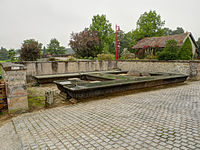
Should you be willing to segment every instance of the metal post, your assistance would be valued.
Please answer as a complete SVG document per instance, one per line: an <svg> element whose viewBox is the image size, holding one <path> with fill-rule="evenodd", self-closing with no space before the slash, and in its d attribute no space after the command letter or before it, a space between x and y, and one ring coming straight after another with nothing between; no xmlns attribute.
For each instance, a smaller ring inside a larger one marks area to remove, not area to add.
<svg viewBox="0 0 200 150"><path fill-rule="evenodd" d="M115 37L116 41L116 51L115 56L115 60L117 60L117 24L116 27L116 39Z"/></svg>
<svg viewBox="0 0 200 150"><path fill-rule="evenodd" d="M120 27L116 25L116 47L115 60L117 60L117 31L120 31Z"/></svg>

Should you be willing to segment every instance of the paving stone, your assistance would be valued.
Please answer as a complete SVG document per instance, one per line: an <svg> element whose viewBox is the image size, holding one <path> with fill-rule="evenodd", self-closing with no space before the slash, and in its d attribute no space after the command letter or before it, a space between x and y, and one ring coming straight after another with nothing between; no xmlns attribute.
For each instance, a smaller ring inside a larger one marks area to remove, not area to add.
<svg viewBox="0 0 200 150"><path fill-rule="evenodd" d="M13 125L15 126L16 132L21 142L23 149L40 149L107 149L187 149L200 149L200 141L199 128L200 116L199 112L200 108L200 81L192 82L179 86L173 86L169 88L159 89L152 91L148 91L110 98L106 98L96 101L91 101L78 103L75 105L65 106L44 110L37 112L23 114L17 117L12 118Z"/></svg>

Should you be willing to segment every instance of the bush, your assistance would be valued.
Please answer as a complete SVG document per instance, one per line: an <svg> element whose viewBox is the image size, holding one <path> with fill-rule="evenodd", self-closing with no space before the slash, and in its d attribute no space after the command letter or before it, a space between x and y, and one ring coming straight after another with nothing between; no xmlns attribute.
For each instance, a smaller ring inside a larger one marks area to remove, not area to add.
<svg viewBox="0 0 200 150"><path fill-rule="evenodd" d="M166 41L165 47L162 52L157 53L157 56L158 60L174 60L178 59L178 50L177 41L173 39L171 40Z"/></svg>
<svg viewBox="0 0 200 150"><path fill-rule="evenodd" d="M98 60L114 60L114 55L112 54L98 54L97 57Z"/></svg>
<svg viewBox="0 0 200 150"><path fill-rule="evenodd" d="M124 49L121 54L121 58L119 59L134 59L135 58L135 54L128 51L128 49Z"/></svg>
<svg viewBox="0 0 200 150"><path fill-rule="evenodd" d="M47 61L55 61L57 60L53 57L51 57L47 59L49 60Z"/></svg>
<svg viewBox="0 0 200 150"><path fill-rule="evenodd" d="M189 38L188 37L181 47L180 53L179 54L179 58L182 60L191 60L192 58L193 53L192 52L192 45Z"/></svg>
<svg viewBox="0 0 200 150"><path fill-rule="evenodd" d="M94 60L94 58L90 56L88 59L90 60Z"/></svg>
<svg viewBox="0 0 200 150"><path fill-rule="evenodd" d="M148 55L143 59L157 59L157 57L153 55Z"/></svg>
<svg viewBox="0 0 200 150"><path fill-rule="evenodd" d="M72 56L68 56L68 61L75 61L77 59Z"/></svg>

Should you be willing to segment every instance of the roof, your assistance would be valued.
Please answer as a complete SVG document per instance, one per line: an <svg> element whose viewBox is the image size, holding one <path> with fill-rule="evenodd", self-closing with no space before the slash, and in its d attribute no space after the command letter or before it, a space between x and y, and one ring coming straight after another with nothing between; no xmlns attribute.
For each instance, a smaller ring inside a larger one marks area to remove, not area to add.
<svg viewBox="0 0 200 150"><path fill-rule="evenodd" d="M153 47L157 46L160 47L165 47L166 40L167 41L173 39L177 41L177 45L180 46L182 45L184 41L187 36L190 36L193 42L197 48L198 48L198 47L197 43L196 43L194 38L190 32L185 32L187 33L172 35L166 36L156 37L152 37L144 38L138 41L136 45L133 46L133 48L140 49L138 48L150 47L148 46Z"/></svg>

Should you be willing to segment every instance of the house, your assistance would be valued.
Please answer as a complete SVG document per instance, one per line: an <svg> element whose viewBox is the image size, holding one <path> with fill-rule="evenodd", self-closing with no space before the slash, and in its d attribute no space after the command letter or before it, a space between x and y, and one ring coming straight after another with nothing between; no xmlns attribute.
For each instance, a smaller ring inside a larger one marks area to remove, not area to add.
<svg viewBox="0 0 200 150"><path fill-rule="evenodd" d="M185 41L188 37L190 39L192 46L193 59L197 57L197 52L198 46L194 38L190 32L186 32L186 33L179 34L166 36L156 37L152 37L144 38L138 41L137 44L132 47L132 48L136 49L136 55L140 55L141 53L145 53L151 55L155 55L155 49L162 50L165 46L166 41L173 39L177 41L178 48L179 46L180 48Z"/></svg>

